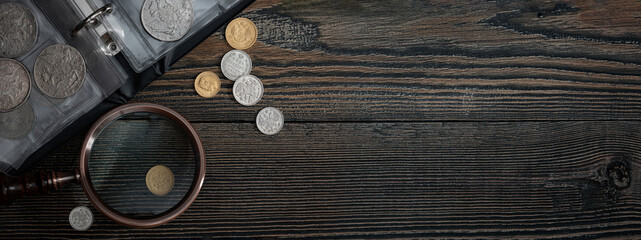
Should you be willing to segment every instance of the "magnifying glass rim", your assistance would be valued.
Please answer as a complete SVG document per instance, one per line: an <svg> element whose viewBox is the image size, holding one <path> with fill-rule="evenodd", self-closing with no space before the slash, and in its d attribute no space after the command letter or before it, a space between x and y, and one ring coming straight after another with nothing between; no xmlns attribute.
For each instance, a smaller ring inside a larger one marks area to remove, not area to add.
<svg viewBox="0 0 641 240"><path fill-rule="evenodd" d="M206 163L203 146L199 136L193 127L186 119L176 112L166 107L160 105L149 103L132 103L119 106L113 109L99 118L92 126L87 134L83 143L83 147L80 154L79 166L81 182L86 195L94 207L111 219L126 226L137 227L153 227L161 225L174 219L187 210L196 198L204 182ZM128 217L105 204L96 192L89 176L88 162L92 147L100 132L114 120L126 114L134 112L147 112L162 115L177 124L181 129L187 133L191 143L198 154L198 158L199 164L194 181L187 193L178 204L164 213L155 217L146 219L137 219Z"/></svg>

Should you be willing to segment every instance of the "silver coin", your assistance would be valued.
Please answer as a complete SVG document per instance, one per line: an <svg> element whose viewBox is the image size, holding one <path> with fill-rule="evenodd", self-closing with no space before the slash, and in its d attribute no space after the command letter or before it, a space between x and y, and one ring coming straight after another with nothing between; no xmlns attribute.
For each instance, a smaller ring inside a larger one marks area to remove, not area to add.
<svg viewBox="0 0 641 240"><path fill-rule="evenodd" d="M259 130L263 133L267 135L272 135L278 133L282 128L284 124L284 119L283 115L281 111L273 107L266 107L261 110L258 114L256 118L256 123Z"/></svg>
<svg viewBox="0 0 641 240"><path fill-rule="evenodd" d="M81 231L85 231L89 229L93 222L93 215L91 211L88 207L82 206L78 206L71 211L69 215L69 221L71 226L76 230Z"/></svg>
<svg viewBox="0 0 641 240"><path fill-rule="evenodd" d="M66 98L76 93L81 87L85 80L86 68L84 59L78 50L68 45L61 44L57 44L48 47L40 53L35 62L34 71L34 76L35 82L41 92L50 97L55 98Z"/></svg>
<svg viewBox="0 0 641 240"><path fill-rule="evenodd" d="M20 106L24 102L25 102L29 95L31 87L30 75L26 68L19 62L11 59L2 58L0 61L0 112L8 112L13 110Z"/></svg>
<svg viewBox="0 0 641 240"><path fill-rule="evenodd" d="M35 43L37 36L37 22L31 10L25 6L21 4L13 2L0 4L0 57L14 58L22 55L29 51Z"/></svg>
<svg viewBox="0 0 641 240"><path fill-rule="evenodd" d="M6 113L0 113L0 136L9 139L18 139L23 137L28 134L31 130L33 126L35 121L35 117L33 109L31 105L27 101L14 111Z"/></svg>
<svg viewBox="0 0 641 240"><path fill-rule="evenodd" d="M262 97L264 90L262 82L256 76L250 75L244 75L237 79L234 84L232 89L233 95L237 102L245 106L251 106L257 103Z"/></svg>
<svg viewBox="0 0 641 240"><path fill-rule="evenodd" d="M252 62L250 56L242 50L231 50L224 55L221 61L221 70L224 76L228 79L234 81L241 76L249 74L252 68Z"/></svg>
<svg viewBox="0 0 641 240"><path fill-rule="evenodd" d="M176 41L182 38L190 30L193 20L193 10L191 0L145 0L142 7L141 14L141 19L144 29L153 37L162 41Z"/></svg>

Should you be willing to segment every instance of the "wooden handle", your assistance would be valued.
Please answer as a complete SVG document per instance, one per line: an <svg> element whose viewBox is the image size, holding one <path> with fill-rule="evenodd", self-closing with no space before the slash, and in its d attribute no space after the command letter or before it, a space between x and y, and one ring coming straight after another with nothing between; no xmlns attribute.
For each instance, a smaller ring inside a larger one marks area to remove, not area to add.
<svg viewBox="0 0 641 240"><path fill-rule="evenodd" d="M80 175L77 168L73 173L65 173L53 171L48 171L42 170L38 172L29 173L19 177L10 177L0 173L0 205L9 205L19 197L35 195L43 195L52 192L58 191L64 185L71 182L80 183Z"/></svg>

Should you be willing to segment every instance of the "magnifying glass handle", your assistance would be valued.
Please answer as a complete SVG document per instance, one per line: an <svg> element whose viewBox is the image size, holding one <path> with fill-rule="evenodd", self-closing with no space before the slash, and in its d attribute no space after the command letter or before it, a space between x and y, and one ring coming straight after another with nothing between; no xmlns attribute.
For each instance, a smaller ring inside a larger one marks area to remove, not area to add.
<svg viewBox="0 0 641 240"><path fill-rule="evenodd" d="M8 206L18 198L23 196L42 195L52 192L58 191L63 186L71 182L80 183L80 174L77 168L73 173L67 173L52 171L48 171L42 170L38 172L29 173L18 177L10 177L0 173L0 205L4 205Z"/></svg>

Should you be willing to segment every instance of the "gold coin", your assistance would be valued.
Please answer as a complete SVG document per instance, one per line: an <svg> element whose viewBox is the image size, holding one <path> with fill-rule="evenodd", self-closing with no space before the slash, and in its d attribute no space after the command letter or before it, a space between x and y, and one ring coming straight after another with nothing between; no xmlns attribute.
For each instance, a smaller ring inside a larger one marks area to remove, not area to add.
<svg viewBox="0 0 641 240"><path fill-rule="evenodd" d="M206 98L210 98L216 95L219 91L221 86L221 82L218 76L214 72L206 71L199 74L196 78L194 84L195 89L197 93L201 96Z"/></svg>
<svg viewBox="0 0 641 240"><path fill-rule="evenodd" d="M252 46L255 42L257 38L257 29L254 23L250 20L246 18L236 18L230 22L226 28L225 32L225 36L227 41L230 46L236 49L243 50L248 48Z"/></svg>
<svg viewBox="0 0 641 240"><path fill-rule="evenodd" d="M161 196L168 194L173 188L174 182L174 175L170 169L162 165L156 165L150 169L147 173L146 178L146 184L150 192L156 195Z"/></svg>

